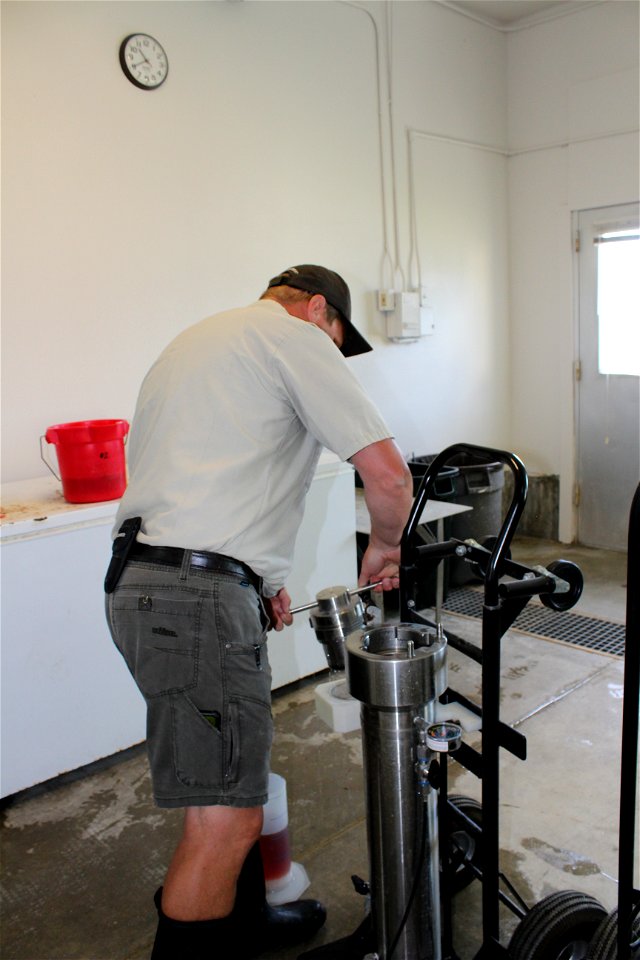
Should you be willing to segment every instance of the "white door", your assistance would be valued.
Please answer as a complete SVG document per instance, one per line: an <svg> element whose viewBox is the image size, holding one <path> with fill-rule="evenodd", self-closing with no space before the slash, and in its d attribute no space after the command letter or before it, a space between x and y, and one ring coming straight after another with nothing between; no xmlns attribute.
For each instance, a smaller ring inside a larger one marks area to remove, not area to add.
<svg viewBox="0 0 640 960"><path fill-rule="evenodd" d="M629 509L640 475L640 254L639 203L625 205L580 211L576 216L579 299L577 377L577 493L578 541L585 545L620 550L627 548Z"/></svg>

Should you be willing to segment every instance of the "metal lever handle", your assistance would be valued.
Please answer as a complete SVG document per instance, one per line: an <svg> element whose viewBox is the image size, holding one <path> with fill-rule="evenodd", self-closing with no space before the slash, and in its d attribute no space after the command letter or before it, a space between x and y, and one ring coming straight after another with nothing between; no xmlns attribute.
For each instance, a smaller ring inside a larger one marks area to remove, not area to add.
<svg viewBox="0 0 640 960"><path fill-rule="evenodd" d="M366 592L382 584L384 580L379 580L354 589L348 591L350 596L361 593Z"/></svg>
<svg viewBox="0 0 640 960"><path fill-rule="evenodd" d="M383 581L381 580L347 591L350 596L362 593L372 589L377 586L381 585ZM318 602L317 599L312 602L292 608L289 611L291 615L311 609L317 606Z"/></svg>
<svg viewBox="0 0 640 960"><path fill-rule="evenodd" d="M289 609L291 610L288 612L292 615L305 611L317 606L317 600L313 600L315 601Z"/></svg>

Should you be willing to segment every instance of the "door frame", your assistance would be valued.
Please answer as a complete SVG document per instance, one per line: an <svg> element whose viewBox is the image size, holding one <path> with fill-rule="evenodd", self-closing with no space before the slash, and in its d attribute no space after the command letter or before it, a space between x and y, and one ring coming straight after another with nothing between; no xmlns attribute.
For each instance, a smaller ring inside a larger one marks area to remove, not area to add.
<svg viewBox="0 0 640 960"><path fill-rule="evenodd" d="M581 317L583 303L581 281L581 243L585 239L580 237L580 221L584 214L593 214L592 222L597 222L598 215L602 213L602 219L606 221L607 211L611 212L612 221L624 219L624 213L615 213L634 206L637 212L639 200L631 200L598 206L591 206L571 211L571 222L573 258L573 306L574 340L573 365L574 438L571 528L573 542L578 542L579 532L579 504L581 449L581 429L580 376L583 347L581 336ZM634 216L630 213L630 219Z"/></svg>

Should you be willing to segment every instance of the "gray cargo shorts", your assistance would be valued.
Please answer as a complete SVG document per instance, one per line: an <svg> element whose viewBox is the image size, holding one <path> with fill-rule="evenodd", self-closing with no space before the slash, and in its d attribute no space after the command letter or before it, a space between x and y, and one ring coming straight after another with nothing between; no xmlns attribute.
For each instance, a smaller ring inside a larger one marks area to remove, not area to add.
<svg viewBox="0 0 640 960"><path fill-rule="evenodd" d="M266 804L273 728L271 712L271 675L266 646L268 619L256 588L240 575L180 568L137 560L128 563L114 592L106 596L106 612L111 634L147 704L147 745L155 803L161 807L212 805L251 807Z"/></svg>

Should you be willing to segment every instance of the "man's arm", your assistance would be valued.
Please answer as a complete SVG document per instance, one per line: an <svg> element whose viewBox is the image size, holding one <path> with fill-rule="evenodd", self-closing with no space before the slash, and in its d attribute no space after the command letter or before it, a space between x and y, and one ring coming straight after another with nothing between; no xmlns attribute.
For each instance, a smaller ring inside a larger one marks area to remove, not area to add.
<svg viewBox="0 0 640 960"><path fill-rule="evenodd" d="M373 443L350 458L350 462L355 466L363 481L366 504L371 518L371 532L368 547L363 558L359 580L361 586L377 580L383 580L382 589L387 590L399 587L400 540L408 518L413 499L413 479L406 463L394 441L387 439ZM271 622L269 627L278 631L294 621L289 611L291 601L286 589L282 588L273 598L263 598Z"/></svg>
<svg viewBox="0 0 640 960"><path fill-rule="evenodd" d="M350 458L363 481L365 500L371 519L371 532L368 547L363 558L359 580L359 586L382 578L384 590L398 587L401 536L408 519L413 499L413 480L409 469L396 443L390 438L368 445Z"/></svg>

